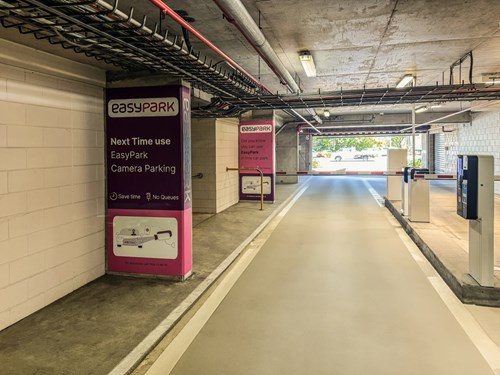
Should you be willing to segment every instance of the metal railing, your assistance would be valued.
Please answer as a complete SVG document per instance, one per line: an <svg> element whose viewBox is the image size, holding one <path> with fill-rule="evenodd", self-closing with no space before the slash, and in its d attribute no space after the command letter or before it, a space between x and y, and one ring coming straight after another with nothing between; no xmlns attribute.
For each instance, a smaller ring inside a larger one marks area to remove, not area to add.
<svg viewBox="0 0 500 375"><path fill-rule="evenodd" d="M260 182L261 193L260 200L261 205L260 209L261 211L265 208L263 208L264 204L264 196L263 183L264 185L263 176L263 171L258 168L232 168L226 167L226 171L257 171L260 175L261 184Z"/></svg>

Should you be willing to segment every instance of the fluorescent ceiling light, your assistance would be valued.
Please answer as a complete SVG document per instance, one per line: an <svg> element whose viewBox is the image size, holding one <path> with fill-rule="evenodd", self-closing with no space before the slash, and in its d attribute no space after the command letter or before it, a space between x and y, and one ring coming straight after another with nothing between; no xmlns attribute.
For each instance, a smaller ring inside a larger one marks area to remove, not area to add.
<svg viewBox="0 0 500 375"><path fill-rule="evenodd" d="M330 117L330 113L326 108L323 112L323 116L326 118L329 118Z"/></svg>
<svg viewBox="0 0 500 375"><path fill-rule="evenodd" d="M408 74L404 76L396 86L396 88L401 88L406 86L411 82L413 82L414 78L415 77L411 74Z"/></svg>
<svg viewBox="0 0 500 375"><path fill-rule="evenodd" d="M303 51L302 53L301 51L299 56L304 70L308 78L309 77L315 77L316 75L316 69L313 58L309 51Z"/></svg>
<svg viewBox="0 0 500 375"><path fill-rule="evenodd" d="M415 113L419 113L424 112L428 110L427 106L419 106L421 107L417 107L415 110Z"/></svg>
<svg viewBox="0 0 500 375"><path fill-rule="evenodd" d="M439 102L437 102L432 104L431 103L430 108L439 108L443 106L443 103Z"/></svg>

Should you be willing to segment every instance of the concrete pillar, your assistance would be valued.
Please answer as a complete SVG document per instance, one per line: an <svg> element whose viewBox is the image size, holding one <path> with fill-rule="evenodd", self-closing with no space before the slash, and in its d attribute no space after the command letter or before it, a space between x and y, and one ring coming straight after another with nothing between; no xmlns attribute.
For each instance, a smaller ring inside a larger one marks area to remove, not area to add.
<svg viewBox="0 0 500 375"><path fill-rule="evenodd" d="M279 116L275 116L275 114L274 110L262 110L258 111L248 111L242 114L241 119L241 121L256 120L263 120L272 119L274 118L276 125L277 123L277 129L282 123L282 119L281 121L281 122L276 122L281 119Z"/></svg>
<svg viewBox="0 0 500 375"><path fill-rule="evenodd" d="M429 145L430 141L429 140L430 136L428 132L422 135L422 168L429 168Z"/></svg>
<svg viewBox="0 0 500 375"><path fill-rule="evenodd" d="M427 163L428 169L432 172L430 173L434 173L435 169L435 134L428 134L427 155Z"/></svg>
<svg viewBox="0 0 500 375"><path fill-rule="evenodd" d="M294 172L299 170L299 139L296 126L288 126L277 135L276 140L276 171ZM298 183L298 176L277 176L277 183L288 184Z"/></svg>
<svg viewBox="0 0 500 375"><path fill-rule="evenodd" d="M313 161L312 143L313 137L310 135L299 134L299 171L308 171L312 170L312 159Z"/></svg>
<svg viewBox="0 0 500 375"><path fill-rule="evenodd" d="M193 201L193 213L216 213L216 170L215 166L216 144L216 119L212 118L202 119L197 118L192 120L192 176L202 175L202 178L193 177L192 181Z"/></svg>
<svg viewBox="0 0 500 375"><path fill-rule="evenodd" d="M300 170L299 165L299 138L297 132L296 126L288 126L276 136L276 171L281 171L294 172ZM273 110L268 110L264 111L251 111L247 112L242 116L242 120L274 119L276 130L280 129L283 125L283 119L275 114ZM298 176L276 176L276 183L298 183ZM309 166L312 161L312 154L307 159L309 159ZM310 151L305 151L308 156Z"/></svg>
<svg viewBox="0 0 500 375"><path fill-rule="evenodd" d="M186 279L192 272L192 204L191 181L191 133L190 88L182 85L138 86L107 88L106 95L107 189L108 193L107 212L107 271L111 273L165 276Z"/></svg>
<svg viewBox="0 0 500 375"><path fill-rule="evenodd" d="M238 167L238 119L224 119L206 118L206 119L192 119L192 165L193 209L193 213L218 213L238 202L238 174L234 172L227 172L225 167Z"/></svg>

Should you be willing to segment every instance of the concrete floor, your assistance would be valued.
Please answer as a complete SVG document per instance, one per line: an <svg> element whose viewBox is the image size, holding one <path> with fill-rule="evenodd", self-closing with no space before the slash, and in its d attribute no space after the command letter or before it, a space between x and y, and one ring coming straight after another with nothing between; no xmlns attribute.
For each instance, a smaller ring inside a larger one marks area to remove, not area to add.
<svg viewBox="0 0 500 375"><path fill-rule="evenodd" d="M429 223L411 222L400 214L401 201L385 201L387 206L433 265L462 302L490 306L500 307L500 223L498 219L500 215L500 197L495 197L495 217L496 215L494 238L494 288L480 286L469 274L468 233L469 222L456 214L455 181L433 181L431 185L431 195L430 214L431 218Z"/></svg>
<svg viewBox="0 0 500 375"><path fill-rule="evenodd" d="M493 374L491 364L498 371L497 363L490 358L490 367L479 350L477 342L472 343L470 326L463 325L441 296L429 281L436 277L430 269L424 272L415 259L419 257L409 251L395 221L372 197L361 179L351 178L313 178L309 188L278 225L255 258L177 363L171 374L179 375L198 374L364 374ZM475 316L486 326L490 324L491 331L482 335L496 337L499 333L500 316L495 308L476 308ZM147 374L167 374L158 366ZM500 352L498 340L492 353L493 359Z"/></svg>
<svg viewBox="0 0 500 375"><path fill-rule="evenodd" d="M122 365L116 374L140 361L150 348L143 347L133 356L128 356L166 319L171 317L173 313L193 291L198 290L216 268L236 250L270 216L277 213L282 203L297 189L298 185L280 185L277 191L276 204L265 204L262 212L259 203L247 202L240 203L217 215L195 214L193 218L193 276L184 282L114 276L104 276L0 332L0 375L49 375L64 374L93 375L108 374L126 358L128 362ZM157 334L164 335L172 327L163 325ZM155 345L154 339L149 345Z"/></svg>
<svg viewBox="0 0 500 375"><path fill-rule="evenodd" d="M378 206L361 179L345 177L310 178L314 183L283 219L253 262L217 311L221 316L209 322L175 370L175 374L261 374L281 372L287 373L390 374L492 373L466 334L471 334L442 301L428 281L435 277L418 269L415 254L410 254L400 240L406 237L387 210ZM299 187L295 185L278 185L276 205L266 205L263 212L254 203L241 203L218 215L194 215L194 276L183 283L106 276L84 287L0 333L0 374L122 374L134 367L158 341L149 342L148 350L143 345L151 334L159 329L172 335L181 330L182 324L163 325L194 291L206 284L217 267L241 247L242 242L255 234L261 223L276 214L281 206ZM480 329L486 331L486 338L494 358L500 345L500 309L466 305L466 312ZM385 179L373 178L365 180L381 195L385 195ZM156 357L141 367L133 374L144 374ZM210 350L201 349L207 342Z"/></svg>

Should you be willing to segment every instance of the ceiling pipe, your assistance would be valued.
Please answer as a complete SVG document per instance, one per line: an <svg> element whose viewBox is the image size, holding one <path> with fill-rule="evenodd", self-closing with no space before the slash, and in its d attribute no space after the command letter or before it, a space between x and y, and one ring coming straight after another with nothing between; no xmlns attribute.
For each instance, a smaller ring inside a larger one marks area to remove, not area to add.
<svg viewBox="0 0 500 375"><path fill-rule="evenodd" d="M159 8L164 14L166 14L194 35L201 41L215 52L236 69L247 77L263 90L272 93L269 89L256 78L254 77L211 42L204 36L199 32L190 24L180 16L172 9L165 4L160 0L148 0L153 4Z"/></svg>
<svg viewBox="0 0 500 375"><path fill-rule="evenodd" d="M296 125L297 127L297 132L299 132L299 127L303 127L306 126L315 130L318 134L322 134L322 131L316 127L306 120L301 116L303 118L299 119L302 121L294 120L292 120L284 123L276 132L275 135L278 136L287 126L292 125ZM297 113L297 117L301 115Z"/></svg>
<svg viewBox="0 0 500 375"><path fill-rule="evenodd" d="M246 76L259 86L259 87L271 95L272 91L254 77L232 59L216 46L173 10L160 0L148 0L153 4L159 8L164 13L170 16L174 20L194 35L201 41L215 52L236 69ZM317 132L321 132L312 124L295 110L291 109L293 113L305 122ZM315 120L321 123L321 120L317 114ZM255 24L253 18L251 23ZM298 86L292 78L293 83ZM285 71L289 74L285 68Z"/></svg>
<svg viewBox="0 0 500 375"><path fill-rule="evenodd" d="M302 120L310 127L316 132L321 134L321 131L312 124L299 113L294 109L291 109L292 112L298 117Z"/></svg>
<svg viewBox="0 0 500 375"><path fill-rule="evenodd" d="M259 27L255 22L243 4L238 0L213 0L222 11L226 19L234 25L238 29L264 60L273 72L277 75L281 82L287 86L293 93L300 93L300 88L283 64L261 31Z"/></svg>
<svg viewBox="0 0 500 375"><path fill-rule="evenodd" d="M482 103L478 105L458 111L430 121L417 125L414 127L417 128L423 126L432 124L437 122L454 116L465 112L472 111L476 109L482 108L497 104L499 102L497 101L491 101L493 102L487 101L489 102ZM402 132L413 128L409 127L407 128L402 129Z"/></svg>
<svg viewBox="0 0 500 375"><path fill-rule="evenodd" d="M277 76L283 84L287 86L289 90L295 93L300 93L300 87L283 64L272 47L270 45L266 38L245 7L240 0L213 0L222 11L226 19L236 27L253 47L270 68ZM306 109L318 124L323 122L314 109ZM309 125L314 128L315 127L306 120ZM301 119L305 118L299 115ZM297 116L298 114L294 111Z"/></svg>

